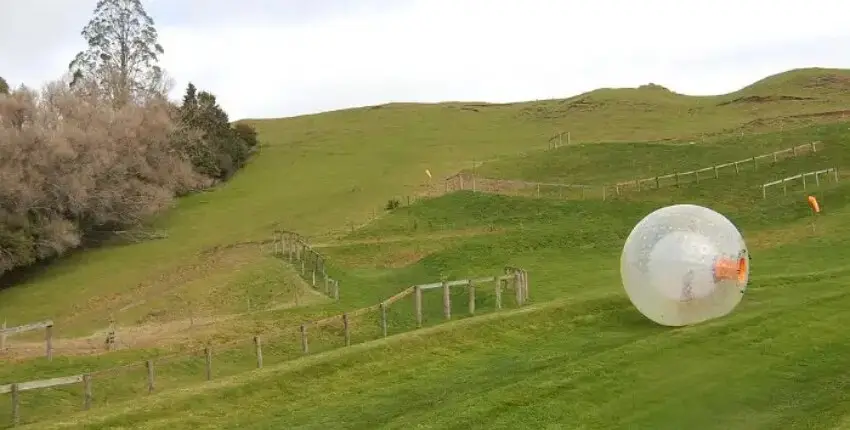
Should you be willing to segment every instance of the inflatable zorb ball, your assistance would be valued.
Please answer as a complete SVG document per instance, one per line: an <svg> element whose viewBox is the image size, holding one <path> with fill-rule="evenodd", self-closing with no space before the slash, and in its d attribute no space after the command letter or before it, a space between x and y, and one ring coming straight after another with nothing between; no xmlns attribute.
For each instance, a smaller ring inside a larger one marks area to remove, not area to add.
<svg viewBox="0 0 850 430"><path fill-rule="evenodd" d="M749 261L746 246L738 229L724 216L710 209L694 205L683 204L665 207L650 213L635 226L626 240L621 257L621 274L623 285L630 300L643 315L659 324L667 326L681 326L695 324L729 314L740 302L747 286L749 274Z"/></svg>

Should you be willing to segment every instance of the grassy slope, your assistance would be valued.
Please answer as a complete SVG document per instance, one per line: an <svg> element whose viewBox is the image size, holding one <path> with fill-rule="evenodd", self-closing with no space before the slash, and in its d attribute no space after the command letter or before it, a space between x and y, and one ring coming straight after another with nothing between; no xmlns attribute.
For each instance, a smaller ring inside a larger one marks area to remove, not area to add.
<svg viewBox="0 0 850 430"><path fill-rule="evenodd" d="M850 186L832 186L817 193L829 206L813 235L808 228L808 214L795 195L751 208L722 193L729 180L703 186L716 192L712 197L693 192L688 201L727 205L726 214L743 229L754 256L751 286L744 301L733 316L691 328L667 329L652 325L635 312L617 286L619 245L633 223L659 203L530 200L508 197L461 194L448 196L399 212L372 227L364 236L394 233L414 220L420 225L450 225L456 229L484 221L502 228L524 226L509 233L457 240L409 267L381 270L385 277L402 281L423 270L454 275L497 269L503 262L529 267L534 301L545 304L523 314L479 322L473 320L424 335L412 334L358 348L304 359L267 370L109 408L67 422L92 428L134 427L144 424L149 428L323 428L538 428L560 424L575 428L776 428L826 428L843 420L850 408L844 386L847 349L842 328L850 298L844 288L850 277L846 242L850 229L843 221L850 213ZM357 245L360 257L392 253L392 244ZM348 246L329 251L344 263ZM357 268L370 266L360 259Z"/></svg>
<svg viewBox="0 0 850 430"><path fill-rule="evenodd" d="M0 313L14 323L51 317L65 330L103 328L111 310L121 324L168 320L187 313L184 297L192 297L210 313L229 312L247 302L245 297L234 297L237 305L206 301L208 288L239 291L245 270L271 264L260 255L234 251L203 253L211 247L246 240L268 239L271 229L280 226L314 236L343 231L370 218L391 196L411 194L427 185L423 171L429 167L437 180L473 162L544 147L551 131L568 127L576 141L623 140L648 140L679 138L734 129L755 119L838 109L850 100L840 89L848 75L846 71L804 70L776 76L733 94L715 97L686 97L658 89L601 90L563 101L498 105L459 104L439 105L398 104L280 120L256 121L264 143L261 155L230 183L217 190L185 199L158 221L158 227L169 234L167 239L79 253L11 289L0 292ZM810 100L721 103L760 94L814 97ZM156 304L156 297L167 297L166 304ZM129 305L136 309L130 313L119 311Z"/></svg>
<svg viewBox="0 0 850 430"><path fill-rule="evenodd" d="M829 167L828 159L842 156L842 143L833 138L837 131L833 126L799 128L782 132L765 133L753 136L735 137L691 145L656 142L640 142L611 145L587 144L578 144L547 151L538 151L521 155L501 158L476 167L476 175L488 178L511 179L551 183L578 184L612 184L636 178L641 179L678 172L682 172L744 159L818 141L829 142L818 156ZM726 167L720 173L727 175L734 172L733 167ZM782 162L790 168L796 168L796 162ZM741 164L740 169L752 169L751 164ZM712 172L703 172L702 179L711 176ZM769 159L759 159L758 164L765 164ZM800 151L809 151L806 147Z"/></svg>
<svg viewBox="0 0 850 430"><path fill-rule="evenodd" d="M259 123L265 139L276 138L245 172L221 190L187 199L158 223L172 235L168 240L79 254L28 283L1 293L0 312L23 321L49 315L71 327L97 326L109 308L102 301L105 292L113 293L112 309L143 297L161 297L161 305L140 304L124 317L125 322L137 322L140 313L152 320L174 318L175 311L162 317L150 316L150 310L177 308L168 294L180 293L202 299L210 287L235 292L233 298L209 303L209 314L237 308L244 299L244 286L260 283L262 291L276 290L277 266L255 249L223 252L215 263L199 251L215 245L263 237L277 224L315 234L344 229L347 221L358 220L389 197L415 189L426 166L440 177L466 165L471 158L485 159L544 145L549 130L580 117L586 139L615 140L658 139L723 130L759 117L837 108L844 100L801 88L812 78L807 71L773 79L793 79L781 85L781 92L815 94L820 100L716 106L718 102L761 92L758 86L721 98L677 98L657 90L590 93L605 109L567 114L553 119L542 118L537 108L559 102L482 107L440 106L399 105ZM601 203L514 202L515 208L501 209L503 200L445 200L448 206L421 206L410 209L431 212L416 224L441 229L482 225L481 214L494 214L491 223L510 230L490 237L416 241L413 249L406 243L367 245L328 249L349 291L341 307L370 303L406 285L444 275L460 276L500 270L506 262L532 269L535 301L565 297L608 300L617 289L617 266L604 263L616 258L618 243L637 218L670 195L662 193L644 205L627 204L614 211ZM513 343L510 326L504 339L497 328L481 328L494 334L475 349L474 330L467 333L461 347L431 339L430 347L446 351L444 366L468 347L487 356L485 345L503 340L516 355L530 346ZM540 331L541 351L557 356L572 350L570 343L559 344L560 332L574 325L557 325L557 312L540 318L553 320L553 329ZM400 213L371 226L373 236L394 232L411 220ZM90 360L78 359L45 367L53 374L93 366ZM329 391L326 385L340 383L332 374L317 383L330 396L352 395L353 385ZM699 106L700 120L685 124L675 114L683 106ZM645 112L614 102L614 94L628 95L632 101L645 96ZM387 398L407 399L402 393L413 394L409 386L388 386ZM710 194L680 190L678 198L713 199L721 188ZM41 365L3 372L20 376L38 374ZM213 406L220 394L200 392L198 402ZM806 223L789 219L788 231L805 233ZM803 271L807 262L785 261L780 268ZM617 120L621 128L599 126L631 111L628 121ZM795 255L780 241L764 241L789 256ZM546 214L563 214L561 223L539 222ZM273 319L291 319L291 312L269 313ZM450 212L459 206L473 210L472 216ZM346 210L333 209L330 199L337 199ZM736 183L720 180L714 186L734 187ZM294 412L284 407L278 414L290 418ZM825 238L810 239L811 250ZM142 417L129 416L120 419L135 423ZM754 220L766 232L772 231L762 221ZM412 364L399 359L397 370ZM328 419L347 417L342 410ZM620 300L621 312L628 312L628 305ZM668 123L660 128L653 116ZM600 169L584 167L585 175ZM369 229L351 236L369 236ZM411 353L411 361L426 359ZM367 356L363 366L373 369ZM476 381L495 376L484 373ZM824 267L835 264L821 258ZM430 380L437 390L442 382ZM600 328L592 325L583 334ZM634 168L647 168L641 161ZM129 351L125 358L138 357ZM759 85L777 86L771 81Z"/></svg>

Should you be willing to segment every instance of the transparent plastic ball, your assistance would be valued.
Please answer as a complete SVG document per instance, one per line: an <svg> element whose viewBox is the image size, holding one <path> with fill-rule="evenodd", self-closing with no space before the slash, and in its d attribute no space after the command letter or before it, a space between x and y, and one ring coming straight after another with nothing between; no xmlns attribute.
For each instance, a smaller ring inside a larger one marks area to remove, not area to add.
<svg viewBox="0 0 850 430"><path fill-rule="evenodd" d="M705 207L687 204L679 204L658 209L645 217L634 227L625 242L621 257L621 275L624 288L633 305L645 316L656 323L667 326L682 326L695 324L727 315L741 302L749 277L749 256L742 236L734 224L723 215Z"/></svg>

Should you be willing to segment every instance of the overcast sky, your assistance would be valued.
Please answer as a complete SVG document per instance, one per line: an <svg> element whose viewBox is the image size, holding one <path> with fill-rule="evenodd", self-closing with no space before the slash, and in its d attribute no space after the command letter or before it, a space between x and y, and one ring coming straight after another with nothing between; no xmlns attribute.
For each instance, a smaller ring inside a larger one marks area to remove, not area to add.
<svg viewBox="0 0 850 430"><path fill-rule="evenodd" d="M233 119L286 116L396 101L432 102L458 100L501 102L564 97L600 87L637 86L651 81L688 94L712 94L732 91L767 75L799 66L850 67L850 2L843 0L538 0L142 0L156 22L166 53L162 64L177 83L176 98L189 81L216 94ZM38 86L61 75L76 52L85 46L79 33L90 17L97 0L3 0L0 28L0 74L12 85Z"/></svg>

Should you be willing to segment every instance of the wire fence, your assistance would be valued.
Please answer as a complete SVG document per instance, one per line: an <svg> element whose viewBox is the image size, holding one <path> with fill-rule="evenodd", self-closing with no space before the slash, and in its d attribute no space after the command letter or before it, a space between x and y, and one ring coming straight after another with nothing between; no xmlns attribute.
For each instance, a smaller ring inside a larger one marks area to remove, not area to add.
<svg viewBox="0 0 850 430"><path fill-rule="evenodd" d="M530 196L573 200L582 199L596 199L607 200L627 193L672 186L677 186L688 183L700 183L705 180L718 179L723 175L733 174L737 175L746 170L757 170L761 165L777 163L782 160L815 153L823 148L823 142L813 142L739 160L705 167L693 170L677 172L650 177L618 182L613 184L573 184L487 178L462 171L445 179L444 193L465 190L486 193L520 196Z"/></svg>
<svg viewBox="0 0 850 430"><path fill-rule="evenodd" d="M762 184L762 195L763 199L767 199L767 189L774 186L782 185L782 194L787 195L790 186L795 186L798 180L800 182L802 191L807 191L813 186L819 188L823 180L833 179L834 183L838 183L840 177L838 168L828 168L820 170L807 172L791 176L778 180Z"/></svg>
<svg viewBox="0 0 850 430"><path fill-rule="evenodd" d="M498 311L508 306L522 307L529 301L527 272L521 268L506 267L503 274L478 279L448 280L412 286L374 305L292 326L269 330L262 334L257 333L226 343L209 342L203 346L97 371L32 381L14 382L0 386L0 394L9 394L10 409L0 409L0 422L13 426L58 418L65 414L122 401L172 388L238 374L248 370L285 362L302 357L377 339L466 316Z"/></svg>

